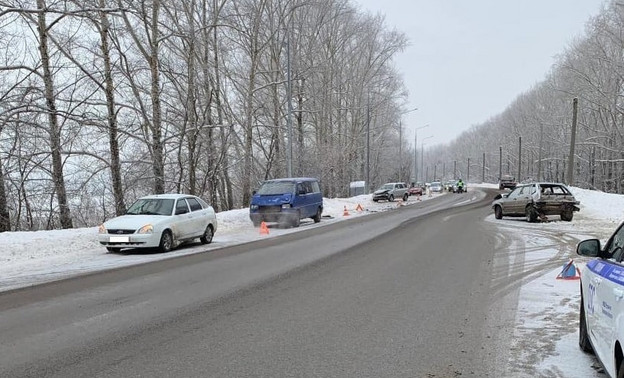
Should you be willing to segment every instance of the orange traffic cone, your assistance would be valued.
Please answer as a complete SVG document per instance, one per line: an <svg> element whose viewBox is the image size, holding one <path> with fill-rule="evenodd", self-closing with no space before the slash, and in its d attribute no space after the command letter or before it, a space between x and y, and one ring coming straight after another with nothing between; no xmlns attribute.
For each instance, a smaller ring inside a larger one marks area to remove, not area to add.
<svg viewBox="0 0 624 378"><path fill-rule="evenodd" d="M348 216L350 215L347 209L346 204L344 207L343 216Z"/></svg>
<svg viewBox="0 0 624 378"><path fill-rule="evenodd" d="M265 222L263 221L262 220L260 227L260 232L261 236L263 234L267 235L269 234L269 230Z"/></svg>
<svg viewBox="0 0 624 378"><path fill-rule="evenodd" d="M356 208L356 211L361 212L364 210L362 206L360 205L362 204L358 204Z"/></svg>

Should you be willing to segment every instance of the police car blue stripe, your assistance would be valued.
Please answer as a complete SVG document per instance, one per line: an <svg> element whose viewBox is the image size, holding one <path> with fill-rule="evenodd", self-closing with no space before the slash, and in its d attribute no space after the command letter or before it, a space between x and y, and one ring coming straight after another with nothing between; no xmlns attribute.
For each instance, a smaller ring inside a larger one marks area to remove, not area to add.
<svg viewBox="0 0 624 378"><path fill-rule="evenodd" d="M599 276L621 285L624 285L624 266L611 262L607 260L599 259L594 259L587 263L587 267L593 272Z"/></svg>

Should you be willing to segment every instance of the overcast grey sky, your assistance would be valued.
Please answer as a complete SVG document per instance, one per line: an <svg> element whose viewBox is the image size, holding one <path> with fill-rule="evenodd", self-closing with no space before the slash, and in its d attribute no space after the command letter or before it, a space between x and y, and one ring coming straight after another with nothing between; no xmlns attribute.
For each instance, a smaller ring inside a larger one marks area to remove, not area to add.
<svg viewBox="0 0 624 378"><path fill-rule="evenodd" d="M555 60L574 39L584 34L585 23L593 16L597 15L605 1L601 0L354 0L362 10L385 15L387 26L405 32L411 44L394 62L403 75L410 94L408 108L418 107L420 110L403 115L403 124L413 144L415 127L431 125L418 131L418 148L425 137L434 136L425 142L430 145L449 142L474 125L479 124L500 113L520 94L545 78Z"/></svg>

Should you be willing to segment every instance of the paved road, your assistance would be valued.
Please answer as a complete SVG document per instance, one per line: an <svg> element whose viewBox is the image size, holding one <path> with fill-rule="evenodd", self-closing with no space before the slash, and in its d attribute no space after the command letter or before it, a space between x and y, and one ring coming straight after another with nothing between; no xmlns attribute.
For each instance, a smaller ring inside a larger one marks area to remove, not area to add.
<svg viewBox="0 0 624 378"><path fill-rule="evenodd" d="M506 263L494 259L502 239L482 220L489 212L490 195L474 191L462 194L450 194L412 206L235 247L77 278L0 295L0 376L48 376L131 377L135 376L260 377L409 377L500 376L501 347L508 333L504 327L513 323L513 302L492 301L501 289L492 284L493 265L499 269Z"/></svg>

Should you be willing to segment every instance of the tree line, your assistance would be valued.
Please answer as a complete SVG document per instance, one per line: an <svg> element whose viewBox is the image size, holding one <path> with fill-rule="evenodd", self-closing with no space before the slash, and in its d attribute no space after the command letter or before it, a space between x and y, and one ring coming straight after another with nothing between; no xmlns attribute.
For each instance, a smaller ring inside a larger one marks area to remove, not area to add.
<svg viewBox="0 0 624 378"><path fill-rule="evenodd" d="M461 134L457 139L416 153L401 134L400 117L407 107L408 93L392 59L409 45L405 34L388 28L382 15L368 14L347 0L0 0L0 201L0 230L30 230L92 226L124 211L131 201L149 193L182 192L202 196L219 211L248 206L252 190L263 180L287 175L319 177L326 197L348 196L349 182L370 177L369 189L388 181L414 181L411 156L417 156L421 179L461 177L470 181L497 182L500 173L518 176L519 180L566 181L572 117L572 98L578 98L579 110L574 162L574 185L615 193L624 192L624 119L622 98L624 79L624 7L616 2L607 3L598 15L587 22L585 33L564 49L544 81L518 96L503 112Z"/></svg>
<svg viewBox="0 0 624 378"><path fill-rule="evenodd" d="M196 194L209 201L217 211L247 206L258 181L285 176L291 163L292 175L320 177L326 196L348 195L349 181L360 180L368 169L375 183L399 174L395 160L400 113L407 100L407 92L392 59L408 45L406 36L387 28L383 16L366 13L347 0L0 0L0 198L0 231L49 229L92 226L114 215L123 214L130 202L143 195L173 192Z"/></svg>
<svg viewBox="0 0 624 378"><path fill-rule="evenodd" d="M500 170L503 174L510 174L520 181L541 180L565 182L576 186L613 193L624 193L624 49L624 6L614 1L605 4L601 12L586 23L584 34L564 49L557 58L545 80L519 96L501 113L481 124L475 125L448 144L429 149L425 154L426 163L430 167L450 166L457 162L457 175L466 178L470 164L470 181L497 182ZM578 98L578 123L574 152L573 177L566 177L570 151L574 98Z"/></svg>

